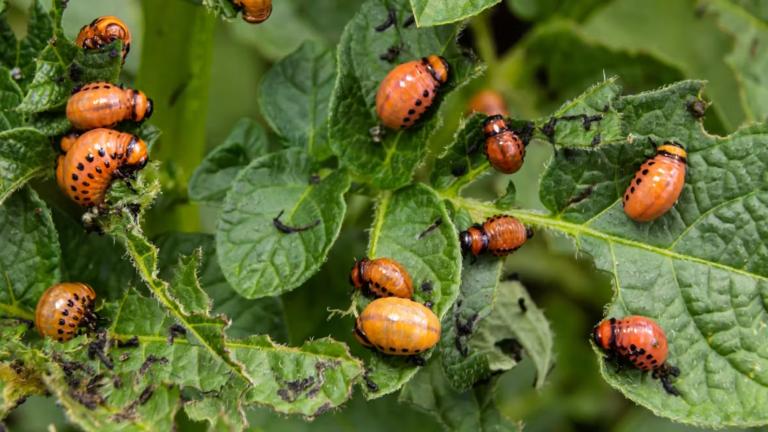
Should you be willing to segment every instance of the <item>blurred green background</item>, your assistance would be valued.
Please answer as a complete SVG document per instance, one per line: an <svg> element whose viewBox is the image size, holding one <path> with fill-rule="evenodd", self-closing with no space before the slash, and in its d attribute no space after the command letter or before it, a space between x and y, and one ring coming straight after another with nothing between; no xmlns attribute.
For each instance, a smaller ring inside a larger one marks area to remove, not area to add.
<svg viewBox="0 0 768 432"><path fill-rule="evenodd" d="M711 133L726 134L752 119L740 102L737 76L724 60L733 48L733 36L721 29L705 3L683 0L506 0L470 22L460 41L475 50L488 65L487 74L448 98L445 105L446 125L433 139L432 148L437 149L449 140L470 96L482 88L492 88L504 94L512 117L531 118L548 115L555 107L606 76L619 75L627 94L653 88L682 78L708 79L706 98L712 101L705 123ZM523 422L527 431L688 431L697 429L673 424L635 406L605 384L599 375L597 361L586 340L592 325L602 317L602 308L612 295L609 280L594 271L588 257L577 257L566 239L543 235L509 259L505 271L518 274L551 322L555 335L556 365L543 391L533 390L534 369L527 361L501 378L496 399L502 414ZM270 65L309 39L335 46L346 23L359 7L359 0L276 0L272 17L262 26L251 26L239 20L215 23L207 106L196 111L204 116L204 141L209 149L220 143L241 116L261 120L256 99L260 81ZM353 257L360 254L367 241L365 229L369 226L371 202L366 197L353 195L344 230L326 265L308 284L284 296L289 338L294 345L310 337L330 335L351 343L351 319L327 319L327 308L347 309L349 288L345 278ZM398 403L395 395L367 403L357 395L343 410L323 416L312 423L259 410L248 413L253 430L301 431L306 430L442 430L431 416ZM117 15L128 23L135 38L122 80L130 84L143 72L147 81L171 73L175 65L141 65L146 11L157 2L194 10L190 14L205 13L190 0L71 0L64 17L67 34L73 38L82 25L101 15ZM544 142L533 142L524 169L512 176L485 178L468 193L493 197L504 190L510 177L516 186L519 206L539 209L537 180L552 151ZM32 397L6 420L11 431L41 431L53 424L58 431L72 430L52 399ZM183 230L211 232L217 210L189 206ZM10 0L9 17L16 32L24 35L28 0ZM167 179L166 188L175 188L179 196L167 192L174 204L185 205L183 175L179 185ZM203 426L179 417L179 430L204 430ZM174 21L172 27L181 33L190 22L187 14ZM169 153L185 151L186 142L174 142ZM159 222L156 233L175 224ZM169 108L166 118L177 114ZM169 53L175 46L163 46Z"/></svg>

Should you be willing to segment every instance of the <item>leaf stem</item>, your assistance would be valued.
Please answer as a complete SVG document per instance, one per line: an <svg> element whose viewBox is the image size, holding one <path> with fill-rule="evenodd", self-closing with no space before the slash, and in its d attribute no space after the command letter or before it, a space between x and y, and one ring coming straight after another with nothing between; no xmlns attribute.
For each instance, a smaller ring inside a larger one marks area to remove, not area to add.
<svg viewBox="0 0 768 432"><path fill-rule="evenodd" d="M0 314L4 315L10 318L16 318L30 321L34 321L34 313L26 309L21 308L14 304L13 305L5 304L0 304Z"/></svg>
<svg viewBox="0 0 768 432"><path fill-rule="evenodd" d="M488 75L492 78L495 71L497 63L496 48L489 20L489 12L485 12L477 16L470 21L470 27L475 39L475 45L480 57L488 65Z"/></svg>

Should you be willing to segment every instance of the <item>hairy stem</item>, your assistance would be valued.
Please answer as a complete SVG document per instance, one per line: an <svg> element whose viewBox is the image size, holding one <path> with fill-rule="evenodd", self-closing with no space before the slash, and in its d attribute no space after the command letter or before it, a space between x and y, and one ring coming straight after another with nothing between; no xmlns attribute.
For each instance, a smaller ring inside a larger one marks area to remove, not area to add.
<svg viewBox="0 0 768 432"><path fill-rule="evenodd" d="M162 130L162 135L152 151L152 157L163 162L163 188L170 202L159 206L148 219L148 231L157 233L171 228L183 231L193 231L199 229L199 216L197 207L178 204L186 202L187 181L205 154L205 134L215 18L203 8L182 0L142 0L145 28L141 66L137 78L137 86L153 98L154 110L152 122Z"/></svg>

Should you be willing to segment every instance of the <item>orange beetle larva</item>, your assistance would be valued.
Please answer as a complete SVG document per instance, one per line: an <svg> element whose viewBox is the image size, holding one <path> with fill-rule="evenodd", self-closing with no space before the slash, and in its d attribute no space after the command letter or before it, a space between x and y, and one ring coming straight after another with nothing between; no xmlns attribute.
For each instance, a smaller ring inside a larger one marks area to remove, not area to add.
<svg viewBox="0 0 768 432"><path fill-rule="evenodd" d="M84 130L96 128L113 126L121 121L128 120L139 122L150 117L152 113L153 102L143 92L131 89L125 89L107 82L94 82L86 85L70 96L66 109L66 116L76 129Z"/></svg>
<svg viewBox="0 0 768 432"><path fill-rule="evenodd" d="M673 207L682 192L685 182L687 155L686 151L678 143L665 143L658 147L655 155L643 163L632 180L623 197L623 204L624 210L628 217L638 222L647 222L652 221L660 217Z"/></svg>
<svg viewBox="0 0 768 432"><path fill-rule="evenodd" d="M81 325L87 325L93 322L94 317L93 312L94 301L96 297L94 290L89 285L82 283L59 283L48 288L40 298L37 304L35 314L35 325L39 333L43 336L52 338L61 342L72 339Z"/></svg>
<svg viewBox="0 0 768 432"><path fill-rule="evenodd" d="M354 335L363 346L374 348L381 352L389 355L406 356L419 354L435 346L440 339L441 329L440 321L430 309L412 300L395 297L378 298L367 305L356 321Z"/></svg>
<svg viewBox="0 0 768 432"><path fill-rule="evenodd" d="M494 256L504 256L516 250L524 244L527 240L533 236L533 231L514 217L505 215L497 215L488 219L481 225L475 225L460 233L459 238L463 250L468 251L477 256L486 251L490 251Z"/></svg>
<svg viewBox="0 0 768 432"><path fill-rule="evenodd" d="M389 72L381 83L376 96L376 107L377 113L383 125L391 129L402 129L412 126L434 102L438 88L448 80L449 66L445 59L439 56L432 55L421 59L400 64Z"/></svg>
<svg viewBox="0 0 768 432"><path fill-rule="evenodd" d="M79 32L75 41L76 45L80 46L86 49L95 49L100 48L113 42L118 39L123 40L122 57L124 62L130 50L131 42L131 34L126 24L121 20L114 16L102 16L94 20L89 24L82 27Z"/></svg>
<svg viewBox="0 0 768 432"><path fill-rule="evenodd" d="M511 130L504 119L501 115L495 115L487 118L484 123L483 128L485 136L485 153L489 162L496 170L506 174L511 174L517 172L523 165L525 154L525 146L522 140L515 132Z"/></svg>
<svg viewBox="0 0 768 432"><path fill-rule="evenodd" d="M350 280L356 289L368 288L379 297L386 297L391 296L405 298L412 298L413 294L412 280L407 270L396 261L388 258L379 258L371 260L363 258L356 262L350 274Z"/></svg>
<svg viewBox="0 0 768 432"><path fill-rule="evenodd" d="M242 17L247 23L256 24L261 23L267 20L271 14L272 10L272 0L234 0L233 2L236 7L242 11Z"/></svg>
<svg viewBox="0 0 768 432"><path fill-rule="evenodd" d="M84 206L100 205L103 201L114 177L125 177L145 166L148 159L146 143L132 134L119 132L109 129L100 128L89 131L80 136L72 135L65 136L61 141L61 150L65 153L58 158L56 172L57 182L62 190L74 201Z"/></svg>

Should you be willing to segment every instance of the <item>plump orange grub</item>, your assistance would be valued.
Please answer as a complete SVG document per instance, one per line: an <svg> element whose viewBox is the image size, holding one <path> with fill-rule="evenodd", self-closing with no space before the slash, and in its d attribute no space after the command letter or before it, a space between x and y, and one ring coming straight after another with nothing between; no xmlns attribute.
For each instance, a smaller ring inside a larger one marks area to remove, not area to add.
<svg viewBox="0 0 768 432"><path fill-rule="evenodd" d="M85 130L116 125L119 121L130 120L136 122L143 121L151 116L153 103L143 92L131 89L124 89L107 82L93 82L82 87L69 98L66 109L66 116L76 129Z"/></svg>
<svg viewBox="0 0 768 432"><path fill-rule="evenodd" d="M407 270L400 264L396 261L388 258L379 258L371 260L363 258L356 262L350 274L350 280L356 289L368 288L376 295L380 297L387 297L391 296L405 298L412 298L413 294L412 280Z"/></svg>
<svg viewBox="0 0 768 432"><path fill-rule="evenodd" d="M628 217L638 222L647 222L652 221L662 216L674 206L682 191L685 183L687 152L677 143L665 143L658 147L655 156L647 160L641 165L622 198L624 210Z"/></svg>
<svg viewBox="0 0 768 432"><path fill-rule="evenodd" d="M668 343L666 334L659 324L651 318L637 315L632 315L619 319L611 318L601 321L593 330L593 339L596 345L608 354L610 358L621 363L628 363L643 371L654 371L654 378L660 378L666 391L674 395L680 394L669 382L669 376L678 376L680 372L677 368L668 364Z"/></svg>
<svg viewBox="0 0 768 432"><path fill-rule="evenodd" d="M82 283L61 283L52 286L45 291L38 301L35 313L35 325L38 331L42 336L52 338L61 342L72 339L80 326L92 324L94 319L93 308L96 295L94 291L89 285Z"/></svg>
<svg viewBox="0 0 768 432"><path fill-rule="evenodd" d="M369 303L357 319L354 334L358 341L366 347L372 347L383 353L400 356L408 356L421 353L435 346L440 339L441 329L440 321L430 309L418 303L408 299L394 297L378 298Z"/></svg>
<svg viewBox="0 0 768 432"><path fill-rule="evenodd" d="M500 115L494 115L486 119L483 126L485 137L485 153L489 162L496 170L506 174L511 174L516 172L521 168L524 161L525 153L525 147L523 142L517 134L510 129L504 118Z"/></svg>
<svg viewBox="0 0 768 432"><path fill-rule="evenodd" d="M79 136L69 135L62 138L61 145L62 155L57 159L56 180L63 192L80 205L87 206L99 205L103 202L108 188L115 177L125 177L144 167L148 161L147 148L143 140L131 134L101 128L89 131Z"/></svg>
<svg viewBox="0 0 768 432"><path fill-rule="evenodd" d="M504 117L509 116L507 107L502 95L498 92L490 89L483 89L475 94L468 103L468 107L467 111L471 114L476 112L485 114L489 116L500 115Z"/></svg>
<svg viewBox="0 0 768 432"><path fill-rule="evenodd" d="M488 219L481 225L475 225L460 233L459 238L463 251L469 251L473 256L477 256L489 250L494 256L504 256L516 250L524 244L527 240L533 236L533 231L527 227L514 217L505 215L497 215Z"/></svg>
<svg viewBox="0 0 768 432"><path fill-rule="evenodd" d="M400 64L390 71L381 83L376 96L376 111L383 125L391 129L403 129L414 125L432 104L441 85L447 81L450 67L444 58L434 55L425 58Z"/></svg>
<svg viewBox="0 0 768 432"><path fill-rule="evenodd" d="M272 12L272 0L234 0L235 6L242 10L242 17L244 21L253 24L258 24L267 20L270 16Z"/></svg>
<svg viewBox="0 0 768 432"><path fill-rule="evenodd" d="M126 24L121 20L114 16L103 16L96 19L89 24L81 28L76 38L75 44L86 49L95 49L100 48L113 42L118 39L123 40L122 57L124 62L130 50L131 44L131 34Z"/></svg>

